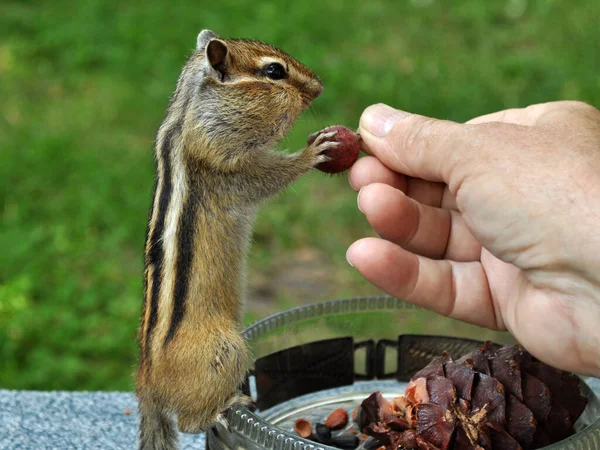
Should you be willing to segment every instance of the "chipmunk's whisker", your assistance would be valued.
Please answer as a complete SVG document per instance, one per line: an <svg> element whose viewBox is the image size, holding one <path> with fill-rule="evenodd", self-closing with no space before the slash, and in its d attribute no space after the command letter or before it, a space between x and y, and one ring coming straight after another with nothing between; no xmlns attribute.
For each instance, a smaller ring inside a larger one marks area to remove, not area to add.
<svg viewBox="0 0 600 450"><path fill-rule="evenodd" d="M310 105L309 109L314 118L316 123L318 124L318 128L321 129L325 128L325 124L324 124L319 116L316 108L314 105Z"/></svg>

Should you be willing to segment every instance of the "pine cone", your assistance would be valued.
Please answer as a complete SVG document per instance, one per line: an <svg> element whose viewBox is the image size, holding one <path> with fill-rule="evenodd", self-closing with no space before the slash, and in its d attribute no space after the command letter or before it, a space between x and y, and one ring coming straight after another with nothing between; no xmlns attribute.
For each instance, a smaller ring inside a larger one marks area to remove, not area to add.
<svg viewBox="0 0 600 450"><path fill-rule="evenodd" d="M405 392L405 396L396 398L389 402L378 391L362 402L356 420L361 431L373 437L387 450L410 449L433 450L524 450L540 448L566 438L574 433L573 424L585 409L587 402L580 389L580 379L574 375L551 367L535 359L519 345L497 349L487 341L479 349L455 361L446 352L414 375Z"/></svg>

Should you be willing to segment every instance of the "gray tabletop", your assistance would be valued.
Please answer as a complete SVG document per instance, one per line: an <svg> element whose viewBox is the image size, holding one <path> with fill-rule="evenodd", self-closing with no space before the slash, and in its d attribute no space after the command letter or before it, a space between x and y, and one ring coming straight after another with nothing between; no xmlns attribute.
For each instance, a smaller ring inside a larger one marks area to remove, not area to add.
<svg viewBox="0 0 600 450"><path fill-rule="evenodd" d="M137 425L137 402L133 393L107 392L45 392L0 390L0 450L91 449L111 450L116 449L135 449ZM205 450L204 436L180 434L180 449Z"/></svg>

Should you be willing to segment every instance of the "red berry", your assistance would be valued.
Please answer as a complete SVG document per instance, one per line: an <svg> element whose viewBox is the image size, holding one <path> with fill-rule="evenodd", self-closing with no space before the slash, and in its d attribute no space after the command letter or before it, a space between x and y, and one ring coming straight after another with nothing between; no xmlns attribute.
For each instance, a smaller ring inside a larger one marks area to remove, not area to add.
<svg viewBox="0 0 600 450"><path fill-rule="evenodd" d="M326 133L336 131L338 132L331 138L325 139L325 141L332 141L339 142L343 145L325 150L323 154L333 159L317 165L316 168L323 172L332 174L346 171L357 161L360 150L360 139L358 135L348 128L340 125L334 125L321 130L318 134ZM310 142L314 135L308 140Z"/></svg>

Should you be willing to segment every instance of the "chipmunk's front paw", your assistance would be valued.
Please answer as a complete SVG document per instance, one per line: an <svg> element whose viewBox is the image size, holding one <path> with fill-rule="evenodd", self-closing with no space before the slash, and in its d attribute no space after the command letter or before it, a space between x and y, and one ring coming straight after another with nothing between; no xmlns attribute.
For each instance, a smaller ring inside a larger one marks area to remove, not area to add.
<svg viewBox="0 0 600 450"><path fill-rule="evenodd" d="M339 147L342 143L329 140L333 139L337 133L337 131L325 132L322 130L312 134L307 138L307 146L304 153L308 155L311 159L313 167L319 164L327 162L332 160L332 158L322 153L328 150Z"/></svg>
<svg viewBox="0 0 600 450"><path fill-rule="evenodd" d="M312 166L323 172L331 174L341 173L349 169L356 161L360 152L360 138L359 134L346 127L339 125L333 125L310 135L307 140L309 147L315 147L317 154L317 159L322 159Z"/></svg>
<svg viewBox="0 0 600 450"><path fill-rule="evenodd" d="M307 137L307 145L310 145L317 140L315 139L321 135L331 133L329 137L333 137L337 134L337 130L332 131L328 130L329 126L325 128L311 134Z"/></svg>

